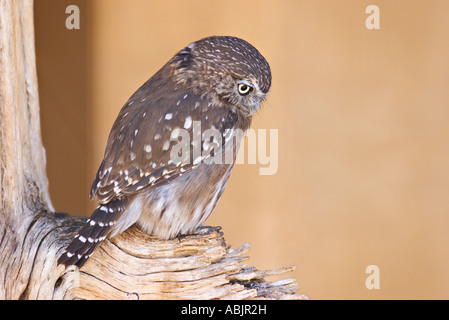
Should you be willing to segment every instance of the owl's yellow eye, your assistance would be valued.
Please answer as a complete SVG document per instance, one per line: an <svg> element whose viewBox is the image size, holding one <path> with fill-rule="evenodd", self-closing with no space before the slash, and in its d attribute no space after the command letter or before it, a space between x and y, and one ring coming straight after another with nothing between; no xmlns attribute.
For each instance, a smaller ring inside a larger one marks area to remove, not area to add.
<svg viewBox="0 0 449 320"><path fill-rule="evenodd" d="M240 95L244 96L250 93L252 91L253 87L245 83L239 83L238 86L238 91Z"/></svg>

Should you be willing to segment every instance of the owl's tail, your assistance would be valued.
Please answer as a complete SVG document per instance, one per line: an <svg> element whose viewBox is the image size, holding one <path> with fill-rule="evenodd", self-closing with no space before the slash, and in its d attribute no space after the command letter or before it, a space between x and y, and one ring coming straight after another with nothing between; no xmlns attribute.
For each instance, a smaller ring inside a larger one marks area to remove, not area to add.
<svg viewBox="0 0 449 320"><path fill-rule="evenodd" d="M76 265L81 268L94 251L99 245L109 234L128 205L128 201L124 199L117 199L106 204L98 206L84 225L58 260L58 264L64 264L65 266Z"/></svg>

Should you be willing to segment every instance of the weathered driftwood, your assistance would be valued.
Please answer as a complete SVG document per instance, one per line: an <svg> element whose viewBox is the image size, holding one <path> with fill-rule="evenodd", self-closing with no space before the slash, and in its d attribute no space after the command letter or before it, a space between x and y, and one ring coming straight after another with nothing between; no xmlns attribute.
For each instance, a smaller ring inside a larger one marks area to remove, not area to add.
<svg viewBox="0 0 449 320"><path fill-rule="evenodd" d="M301 299L306 297L296 293L297 287L296 282L291 279L272 282L265 281L266 277L292 271L293 267L264 271L251 267L246 267L242 262L247 259L246 254L250 245L245 245L236 250L231 249L218 228L208 227L199 228L196 233L169 240L161 240L143 233L137 227L133 227L122 234L103 243L81 270L73 266L66 269L56 265L56 260L86 219L61 213L40 213L29 227L23 238L18 233L13 240L8 232L3 233L1 252L2 258L4 251L3 244L13 242L20 245L15 255L6 261L1 260L1 271L5 285L0 293L3 299Z"/></svg>
<svg viewBox="0 0 449 320"><path fill-rule="evenodd" d="M218 228L208 227L199 228L196 233L167 241L158 239L143 233L136 227L132 227L126 232L104 243L79 272L73 267L68 269L62 277L61 287L55 290L55 298L108 299L300 299L304 296L295 293L297 289L295 281L291 279L268 283L265 278L271 275L279 274L293 270L291 267L268 271L262 271L243 265L249 246L245 245L236 250L230 249Z"/></svg>
<svg viewBox="0 0 449 320"><path fill-rule="evenodd" d="M269 271L262 271L243 265L248 244L236 250L230 249L218 228L204 227L194 234L167 241L162 241L141 232L135 227L116 237L103 243L81 270L73 266L66 269L62 266L57 266L57 259L87 218L73 217L67 214L54 212L48 192L48 183L45 171L45 154L41 139L34 43L33 14L33 0L1 0L0 5L0 299L263 299L302 299L302 295L296 294L296 285L294 280L267 282L265 277L290 271L292 267Z"/></svg>
<svg viewBox="0 0 449 320"><path fill-rule="evenodd" d="M282 268L275 270L262 271L252 267L246 267L242 262L247 259L246 254L250 245L245 245L236 250L230 249L218 227L201 227L195 233L170 240L161 240L141 232L137 227L132 227L124 233L104 242L82 268L57 266L55 261L87 218L73 217L63 213L40 213L23 236L17 234L15 239L10 239L8 233L2 240L2 244L14 240L20 247L12 261L1 261L1 273L7 286L1 290L2 298L11 299L302 299L306 297L296 293L297 287L296 282L292 279L269 282L265 280L266 277L292 271L293 267ZM3 257L3 245L0 249Z"/></svg>

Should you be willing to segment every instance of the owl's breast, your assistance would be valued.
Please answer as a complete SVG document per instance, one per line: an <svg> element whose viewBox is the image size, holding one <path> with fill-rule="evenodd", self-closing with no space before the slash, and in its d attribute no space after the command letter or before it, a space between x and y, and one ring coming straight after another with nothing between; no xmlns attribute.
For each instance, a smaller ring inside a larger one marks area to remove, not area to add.
<svg viewBox="0 0 449 320"><path fill-rule="evenodd" d="M172 238L179 234L184 234L188 233L196 228L206 220L217 204L226 186L232 168L232 164L209 164L203 163L196 168L186 173L182 176L163 186L148 191L137 196L134 201L141 202L141 208L142 212L137 222L140 227L147 233L166 239Z"/></svg>

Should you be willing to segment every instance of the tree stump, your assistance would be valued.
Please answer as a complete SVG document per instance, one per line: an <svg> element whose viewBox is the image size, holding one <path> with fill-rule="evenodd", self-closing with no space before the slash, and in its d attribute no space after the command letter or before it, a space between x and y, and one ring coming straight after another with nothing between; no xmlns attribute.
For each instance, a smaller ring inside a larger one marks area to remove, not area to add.
<svg viewBox="0 0 449 320"><path fill-rule="evenodd" d="M34 41L33 0L1 0L0 5L0 299L301 299L306 297L296 293L297 287L294 279L266 282L265 277L292 271L293 266L269 271L261 271L243 264L250 245L245 245L233 251L228 245L218 227L201 227L193 234L166 241L145 234L134 226L122 234L103 242L81 270L74 266L65 269L62 265L57 266L57 259L87 219L55 212L51 203L45 169L45 153L41 138Z"/></svg>

